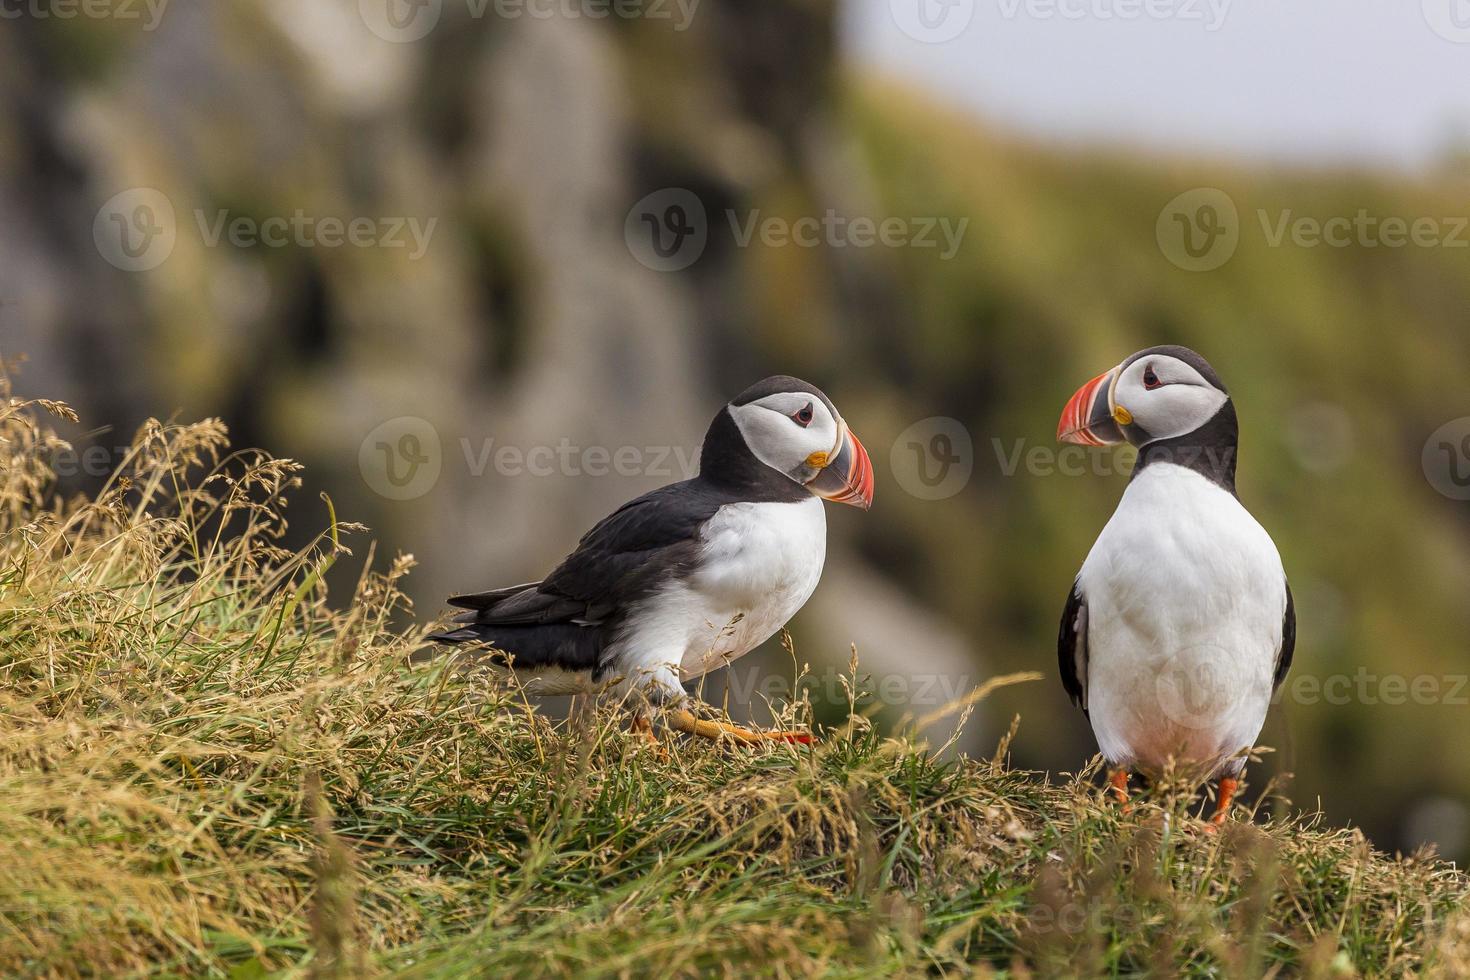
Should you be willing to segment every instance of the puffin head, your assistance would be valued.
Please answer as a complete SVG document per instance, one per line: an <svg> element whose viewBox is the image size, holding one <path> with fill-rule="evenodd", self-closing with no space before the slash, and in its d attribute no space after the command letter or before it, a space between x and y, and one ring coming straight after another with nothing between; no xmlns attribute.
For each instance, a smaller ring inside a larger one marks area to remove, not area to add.
<svg viewBox="0 0 1470 980"><path fill-rule="evenodd" d="M1138 448L1164 443L1184 444L1191 436L1199 444L1234 443L1235 425L1228 391L1205 359L1189 348L1169 345L1153 347L1137 352L1117 366L1085 383L1068 401L1058 426L1057 437L1060 441L1095 446L1128 442Z"/></svg>
<svg viewBox="0 0 1470 980"><path fill-rule="evenodd" d="M791 376L771 376L751 386L725 406L710 427L701 456L701 476L749 486L804 491L829 500L868 509L874 497L874 476L871 462L862 444L849 429L829 398L818 387Z"/></svg>

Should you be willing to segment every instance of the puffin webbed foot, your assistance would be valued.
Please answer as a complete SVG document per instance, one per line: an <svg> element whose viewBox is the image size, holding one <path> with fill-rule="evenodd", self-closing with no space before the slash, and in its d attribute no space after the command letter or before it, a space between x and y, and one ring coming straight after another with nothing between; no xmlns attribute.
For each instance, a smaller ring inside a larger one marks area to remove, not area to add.
<svg viewBox="0 0 1470 980"><path fill-rule="evenodd" d="M699 719L687 710L677 709L668 712L666 719L670 727L678 731L714 740L728 739L746 745L776 742L791 744L813 745L813 738L810 732L796 731L776 731L768 732L756 731L728 723Z"/></svg>

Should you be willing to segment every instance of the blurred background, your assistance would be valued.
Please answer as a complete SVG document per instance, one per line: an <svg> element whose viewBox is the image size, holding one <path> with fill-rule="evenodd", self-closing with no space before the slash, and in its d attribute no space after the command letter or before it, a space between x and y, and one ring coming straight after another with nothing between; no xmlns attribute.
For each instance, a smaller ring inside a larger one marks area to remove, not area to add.
<svg viewBox="0 0 1470 980"><path fill-rule="evenodd" d="M1295 672L1261 739L1277 750L1252 774L1256 788L1284 772L1293 803L1364 827L1380 846L1470 855L1470 390L1470 11L1461 0L1234 5L1228 0L436 0L0 0L0 355L27 355L19 391L68 400L83 416L57 469L68 489L94 488L144 418L224 417L237 443L309 464L293 527L303 542L326 524L323 490L388 553L416 555L410 590L425 621L440 615L447 593L539 578L602 515L639 492L691 475L703 429L722 403L762 375L790 372L824 386L875 457L879 489L870 514L833 507L827 575L792 630L819 712L840 718L847 704L838 678L855 644L883 724L931 711L993 674L1035 668L1047 679L994 694L960 744L987 755L1019 713L1014 763L1059 773L1080 768L1096 747L1056 679L1055 627L1074 574L1127 482L1127 455L1057 447L1055 422L1074 388L1143 346L1180 342L1202 351L1232 388L1242 421L1240 495L1279 543L1296 595L1300 632ZM792 662L775 642L706 685L712 701L789 694Z"/></svg>

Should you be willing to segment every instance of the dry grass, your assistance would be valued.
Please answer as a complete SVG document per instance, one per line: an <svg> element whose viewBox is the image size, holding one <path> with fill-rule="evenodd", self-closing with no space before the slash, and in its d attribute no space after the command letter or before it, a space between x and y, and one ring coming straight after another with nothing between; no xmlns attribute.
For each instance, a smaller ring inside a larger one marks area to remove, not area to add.
<svg viewBox="0 0 1470 980"><path fill-rule="evenodd" d="M603 713L554 724L494 677L411 660L421 634L393 631L407 557L361 579L351 599L329 607L322 578L354 528L336 523L301 554L279 548L295 466L257 454L228 454L221 425L145 426L121 470L96 501L57 501L45 463L56 442L38 419L64 406L16 401L0 391L0 541L0 973L7 975L487 975L683 975L751 969L782 976L968 971L1081 976L1134 972L1220 976L1458 973L1470 970L1465 877L1442 863L1386 859L1353 832L1284 821L1205 836L1187 816L1188 799L1162 796L1125 814L1100 801L1086 773L1062 785L988 761L942 764L908 741L882 738L858 718L810 751L785 746L752 753L677 740L662 756Z"/></svg>

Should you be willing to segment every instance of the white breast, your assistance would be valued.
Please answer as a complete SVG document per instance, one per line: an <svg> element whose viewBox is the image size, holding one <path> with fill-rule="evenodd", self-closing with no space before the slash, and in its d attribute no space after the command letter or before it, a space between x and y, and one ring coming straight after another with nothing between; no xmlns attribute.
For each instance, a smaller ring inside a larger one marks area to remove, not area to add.
<svg viewBox="0 0 1470 980"><path fill-rule="evenodd" d="M1208 772L1255 742L1268 709L1285 608L1285 578L1279 554L1268 534L1233 495L1189 469L1169 464L1151 464L1133 480L1082 567L1078 580L1087 609L1087 709L1101 749L1110 762L1156 772L1172 762Z"/></svg>
<svg viewBox="0 0 1470 980"><path fill-rule="evenodd" d="M728 663L769 639L803 606L818 584L825 559L825 516L821 499L814 497L795 503L736 503L723 506L703 528L700 561L689 576L647 599L631 617L612 657L619 671L670 688Z"/></svg>

